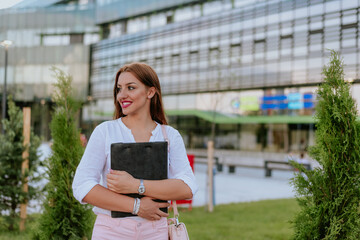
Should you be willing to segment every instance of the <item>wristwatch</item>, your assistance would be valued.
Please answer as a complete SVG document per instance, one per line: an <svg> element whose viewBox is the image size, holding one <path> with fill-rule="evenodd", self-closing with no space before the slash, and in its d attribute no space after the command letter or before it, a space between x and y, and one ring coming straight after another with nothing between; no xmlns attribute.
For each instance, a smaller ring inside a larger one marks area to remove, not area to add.
<svg viewBox="0 0 360 240"><path fill-rule="evenodd" d="M145 192L145 187L143 181L145 180L141 179L140 180L140 184L138 189L138 193L141 195L143 195Z"/></svg>

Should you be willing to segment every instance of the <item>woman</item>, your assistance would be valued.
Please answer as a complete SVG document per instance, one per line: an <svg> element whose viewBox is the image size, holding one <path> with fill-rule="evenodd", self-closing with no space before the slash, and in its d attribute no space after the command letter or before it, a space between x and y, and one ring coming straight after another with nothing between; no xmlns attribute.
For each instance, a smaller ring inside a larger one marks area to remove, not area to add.
<svg viewBox="0 0 360 240"><path fill-rule="evenodd" d="M192 198L198 188L192 171L188 161L184 144L179 132L170 126L166 126L166 132L170 143L168 180L142 180L136 179L126 172L110 170L110 144L117 142L141 142L164 141L164 137L161 130L161 124L167 124L163 108L160 84L156 73L151 67L143 63L132 63L122 67L116 74L114 89L114 97L115 111L114 120L104 122L96 127L89 140L83 156L76 172L73 183L73 191L75 198L83 204L88 203L95 206L93 210L97 216L93 231L93 239L168 239L167 218L168 214L162 212L159 208L168 207L168 203L158 203L151 199L169 200L188 199ZM119 211L132 213L138 215L134 217L118 218L111 218L111 211ZM140 193L146 195L138 201L122 194L128 193Z"/></svg>

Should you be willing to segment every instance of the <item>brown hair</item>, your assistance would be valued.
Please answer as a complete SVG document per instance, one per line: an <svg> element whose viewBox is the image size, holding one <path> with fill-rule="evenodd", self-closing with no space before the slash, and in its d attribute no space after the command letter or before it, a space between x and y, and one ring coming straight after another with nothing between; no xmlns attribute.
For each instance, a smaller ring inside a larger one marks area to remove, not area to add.
<svg viewBox="0 0 360 240"><path fill-rule="evenodd" d="M133 63L127 64L120 68L116 74L114 87L113 91L115 108L114 119L117 119L126 115L123 114L122 109L117 99L117 82L119 77L121 73L125 72L129 72L133 74L136 78L146 86L155 88L155 95L151 98L150 109L151 118L155 121L161 124L167 124L167 122L164 111L163 107L161 91L160 83L157 75L155 71L147 64L138 62Z"/></svg>

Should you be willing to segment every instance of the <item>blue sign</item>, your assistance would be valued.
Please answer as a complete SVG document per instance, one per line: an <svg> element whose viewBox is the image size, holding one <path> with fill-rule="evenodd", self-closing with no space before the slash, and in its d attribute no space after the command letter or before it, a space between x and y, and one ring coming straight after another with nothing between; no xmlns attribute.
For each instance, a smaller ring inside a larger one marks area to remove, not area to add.
<svg viewBox="0 0 360 240"><path fill-rule="evenodd" d="M281 109L281 110L285 109L296 110L305 108L306 109L311 109L315 107L314 99L314 95L311 93L307 93L303 94L299 93L290 93L287 95L270 95L264 96L258 99L254 96L250 96L239 98L234 99L230 102L233 109L240 109L250 111L254 111L258 110L259 104L261 110Z"/></svg>

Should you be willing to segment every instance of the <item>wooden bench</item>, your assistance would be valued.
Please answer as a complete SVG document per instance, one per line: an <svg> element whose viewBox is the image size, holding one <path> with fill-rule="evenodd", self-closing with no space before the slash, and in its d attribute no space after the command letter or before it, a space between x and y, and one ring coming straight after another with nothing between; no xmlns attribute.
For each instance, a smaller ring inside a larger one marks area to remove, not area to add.
<svg viewBox="0 0 360 240"><path fill-rule="evenodd" d="M223 168L223 166L219 161L219 157L215 156L213 157L215 161L215 165L218 172L222 172ZM208 156L202 155L194 155L195 159L197 158L204 159L206 160L200 162L204 163L207 163L207 160Z"/></svg>
<svg viewBox="0 0 360 240"><path fill-rule="evenodd" d="M241 162L239 160L238 162L234 161L227 161L223 159L225 158L220 159L218 156L214 156L215 164L217 172L223 172L224 170L224 166L227 166L228 172L228 173L233 174L236 172L236 167L244 167L249 168L247 167L254 168L263 168L262 163L263 159L259 159L259 164L255 166L246 164L241 164ZM194 155L197 163L207 164L207 156L205 155ZM261 160L261 164L260 162Z"/></svg>
<svg viewBox="0 0 360 240"><path fill-rule="evenodd" d="M264 165L265 171L265 177L271 177L272 173L272 170L278 170L293 171L295 170L290 164L289 162L283 161L265 160L265 167ZM312 165L304 163L306 164L302 164L307 170L311 170L311 166ZM282 166L284 167L281 167Z"/></svg>

